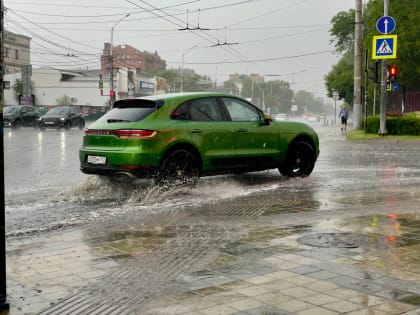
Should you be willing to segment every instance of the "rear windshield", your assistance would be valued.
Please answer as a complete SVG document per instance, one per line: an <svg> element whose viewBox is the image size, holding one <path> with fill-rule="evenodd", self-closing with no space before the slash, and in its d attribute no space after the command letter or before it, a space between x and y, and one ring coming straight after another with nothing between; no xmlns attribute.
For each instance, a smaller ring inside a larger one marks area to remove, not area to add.
<svg viewBox="0 0 420 315"><path fill-rule="evenodd" d="M114 104L114 108L97 120L99 122L117 123L118 122L134 122L139 121L147 117L157 109L157 103L147 100L122 100L124 101L119 101Z"/></svg>

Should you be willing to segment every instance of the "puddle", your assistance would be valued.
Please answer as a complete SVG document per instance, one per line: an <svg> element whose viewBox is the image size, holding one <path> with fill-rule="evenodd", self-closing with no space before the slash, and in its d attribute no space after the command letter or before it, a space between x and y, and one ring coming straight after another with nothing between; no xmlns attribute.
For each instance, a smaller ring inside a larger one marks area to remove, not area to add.
<svg viewBox="0 0 420 315"><path fill-rule="evenodd" d="M169 239L173 238L177 233L170 228L166 228L162 230L158 229L150 230L123 230L111 231L107 234L95 239L95 241L92 245L93 252L109 258L120 259L124 259L141 255L145 252L151 251L163 244Z"/></svg>
<svg viewBox="0 0 420 315"><path fill-rule="evenodd" d="M316 234L305 235L297 239L298 243L315 247L328 248L356 248L370 243L369 237L360 234L350 233L318 233Z"/></svg>
<svg viewBox="0 0 420 315"><path fill-rule="evenodd" d="M414 295L416 296L410 296L399 300L402 302L415 305L420 306L420 296L418 295Z"/></svg>
<svg viewBox="0 0 420 315"><path fill-rule="evenodd" d="M418 254L420 251L420 215L415 213L401 214L390 211L388 215L381 215L377 214L350 219L336 222L336 226L341 230L350 231L357 235L361 235L368 241L357 244L360 248L356 256L349 256L348 262L360 268L384 274L391 277L408 281L420 281L420 257Z"/></svg>

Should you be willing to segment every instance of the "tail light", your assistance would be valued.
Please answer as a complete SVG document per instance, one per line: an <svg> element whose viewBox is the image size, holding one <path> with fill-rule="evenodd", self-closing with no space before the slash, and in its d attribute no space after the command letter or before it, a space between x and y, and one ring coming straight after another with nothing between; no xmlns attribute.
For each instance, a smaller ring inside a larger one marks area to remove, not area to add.
<svg viewBox="0 0 420 315"><path fill-rule="evenodd" d="M143 138L152 138L157 135L158 132L153 130L130 129L112 130L108 130L88 129L84 129L85 135L112 135L118 137L122 139Z"/></svg>

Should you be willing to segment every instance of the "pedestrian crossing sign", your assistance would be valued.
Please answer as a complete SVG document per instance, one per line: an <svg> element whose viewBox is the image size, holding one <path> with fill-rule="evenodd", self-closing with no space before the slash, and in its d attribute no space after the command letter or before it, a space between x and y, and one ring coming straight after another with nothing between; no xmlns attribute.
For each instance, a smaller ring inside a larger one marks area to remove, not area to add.
<svg viewBox="0 0 420 315"><path fill-rule="evenodd" d="M381 35L379 36L373 36L372 59L392 59L396 58L397 48L397 35Z"/></svg>

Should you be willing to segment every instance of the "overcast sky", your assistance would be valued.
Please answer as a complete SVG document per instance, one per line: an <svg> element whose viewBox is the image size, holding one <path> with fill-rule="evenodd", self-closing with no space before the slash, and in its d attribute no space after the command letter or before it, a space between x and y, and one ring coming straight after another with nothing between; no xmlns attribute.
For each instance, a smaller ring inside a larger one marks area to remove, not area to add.
<svg viewBox="0 0 420 315"><path fill-rule="evenodd" d="M248 74L255 73L266 76L266 80L278 79L290 82L294 90L304 89L320 97L327 97L323 78L340 57L331 52L335 49L330 42L331 18L339 12L354 8L355 0L131 0L65 0L61 1L43 0L36 1L22 0L3 0L7 11L5 15L5 26L7 30L31 37L31 60L33 67L50 66L58 68L98 69L104 42L110 42L112 32L114 45L128 44L142 51L157 52L167 63L167 68L180 68L184 56L184 67L193 69L200 74L209 76L220 84L232 73Z"/></svg>

